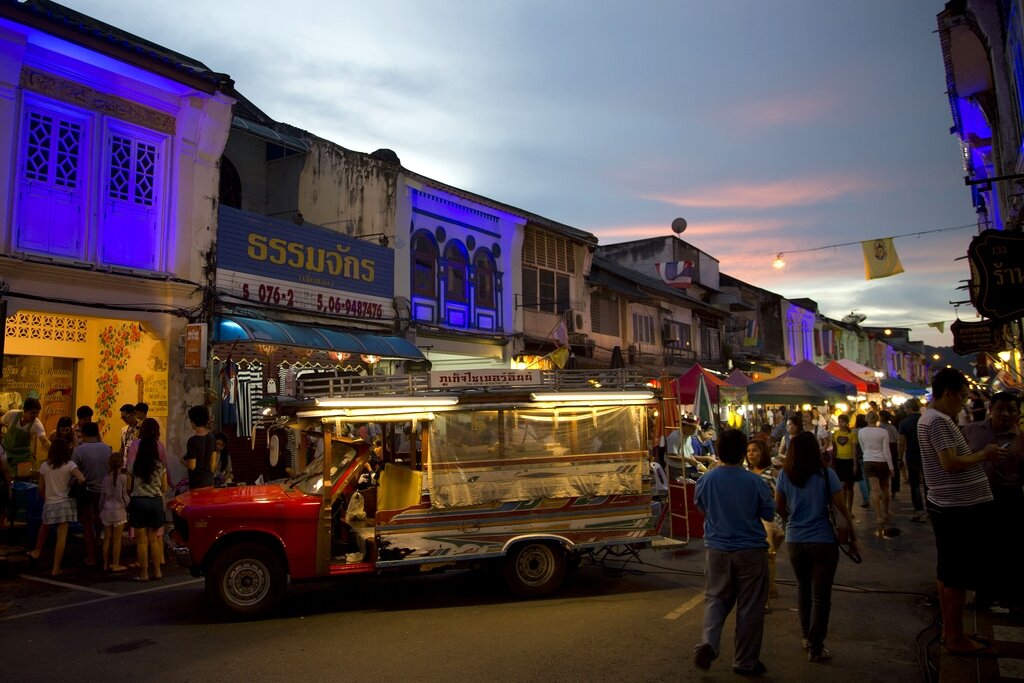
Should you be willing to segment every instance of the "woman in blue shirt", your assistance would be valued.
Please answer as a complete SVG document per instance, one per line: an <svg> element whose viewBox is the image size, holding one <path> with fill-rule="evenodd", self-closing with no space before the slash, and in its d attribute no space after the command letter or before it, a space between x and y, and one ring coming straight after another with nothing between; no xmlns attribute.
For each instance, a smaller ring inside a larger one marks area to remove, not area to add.
<svg viewBox="0 0 1024 683"><path fill-rule="evenodd" d="M838 563L839 548L828 516L828 497L839 512L850 522L850 517L844 501L841 484L834 470L823 466L817 438L811 432L803 432L792 438L783 470L778 477L776 492L776 508L779 515L788 521L786 528L786 540L798 588L798 611L809 662L822 662L831 658L831 653L824 646L831 605L831 589ZM857 551L851 524L850 551Z"/></svg>

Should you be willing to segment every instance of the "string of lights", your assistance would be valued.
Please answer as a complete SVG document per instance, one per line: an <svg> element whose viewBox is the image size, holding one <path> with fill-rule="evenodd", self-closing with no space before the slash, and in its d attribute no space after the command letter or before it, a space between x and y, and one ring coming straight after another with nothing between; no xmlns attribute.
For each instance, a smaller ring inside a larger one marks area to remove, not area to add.
<svg viewBox="0 0 1024 683"><path fill-rule="evenodd" d="M784 250L773 254L767 252L730 255L723 256L722 260L728 259L729 261L758 259L775 256L773 267L781 268L785 266L784 254L793 254L808 253L849 246L859 245L871 239L851 241L805 248ZM977 221L969 224L924 230L890 236L889 239L905 238L945 232L955 231L978 227Z"/></svg>

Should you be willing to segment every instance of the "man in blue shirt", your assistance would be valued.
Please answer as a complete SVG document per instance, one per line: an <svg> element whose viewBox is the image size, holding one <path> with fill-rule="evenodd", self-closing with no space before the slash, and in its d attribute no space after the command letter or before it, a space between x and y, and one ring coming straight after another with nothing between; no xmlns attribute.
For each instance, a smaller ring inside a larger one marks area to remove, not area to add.
<svg viewBox="0 0 1024 683"><path fill-rule="evenodd" d="M705 516L706 575L705 606L702 640L695 648L694 664L706 670L718 655L724 622L735 604L737 613L733 670L736 674L757 676L765 672L767 667L759 660L764 624L764 607L768 589L767 542L762 520L771 522L774 512L774 503L769 486L762 478L742 467L748 440L741 431L729 429L720 434L717 451L722 464L710 470L697 483L695 501L698 508Z"/></svg>

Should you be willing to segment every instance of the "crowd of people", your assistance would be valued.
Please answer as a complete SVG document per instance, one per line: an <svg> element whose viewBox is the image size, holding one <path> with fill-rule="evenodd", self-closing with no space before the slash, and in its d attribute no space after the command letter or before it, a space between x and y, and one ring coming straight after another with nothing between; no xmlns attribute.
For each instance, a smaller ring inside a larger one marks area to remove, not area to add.
<svg viewBox="0 0 1024 683"><path fill-rule="evenodd" d="M0 526L4 523L11 504L11 486L14 479L37 479L42 511L35 547L27 554L34 562L40 559L52 529L57 533L50 575L60 576L70 524L81 525L86 566L112 572L124 571L129 567L120 561L126 526L135 544L139 582L162 578L163 537L166 520L165 495L171 489L167 456L158 420L148 417L149 406L143 402L120 407L121 427L117 450L102 440L91 406L78 407L75 418L59 417L54 430L47 434L39 417L42 406L37 398L27 398L20 409L6 412L0 420L0 480ZM233 477L226 435L209 430L210 414L206 406L194 406L187 412L194 434L188 441L180 462L187 472L189 489L230 484ZM33 474L35 448L44 449L47 457Z"/></svg>
<svg viewBox="0 0 1024 683"><path fill-rule="evenodd" d="M969 394L967 377L949 368L935 373L931 401L923 412L919 400L909 399L894 413L869 404L864 412L828 417L816 411L782 409L774 414L772 428L749 438L737 430L725 430L719 437L710 460L697 460L688 452L681 459L687 467L679 476L695 481L695 505L705 517L706 576L703 639L694 648L694 665L706 670L718 656L723 625L729 612L736 610L734 672L753 676L767 670L759 658L764 619L774 593L775 560L783 539L796 581L799 624L809 662L826 662L832 657L826 645L833 582L839 561L839 542L831 517L838 516L849 530L848 551L858 552L854 520L855 489L861 487L861 508L872 508L873 517L867 525L879 539L891 539L900 533L892 524L893 499L908 487L913 521L932 524L937 550L937 583L945 651L952 656L996 656L992 643L964 632L963 615L968 590L975 590L974 609L986 609L996 604L1008 608L1012 618L1024 618L1024 589L1016 578L1024 533L1014 524L998 525L998 519L1020 519L1024 506L1024 438L1021 434L1021 398L1013 393ZM680 430L684 437L694 439L696 427Z"/></svg>

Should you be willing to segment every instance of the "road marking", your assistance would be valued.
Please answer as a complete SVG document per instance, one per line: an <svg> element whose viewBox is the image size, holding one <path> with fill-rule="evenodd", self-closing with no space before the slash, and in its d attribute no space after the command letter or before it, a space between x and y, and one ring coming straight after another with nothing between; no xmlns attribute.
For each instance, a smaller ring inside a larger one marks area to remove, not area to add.
<svg viewBox="0 0 1024 683"><path fill-rule="evenodd" d="M149 593L181 587L201 582L204 579L191 579L171 584L157 585L150 588L123 593L104 592L92 588L93 592L103 593L103 597L77 602L72 604L62 605L4 617L0 617L0 622L13 620L82 606L89 605L121 598L125 598L144 593ZM22 578L33 580L41 580L45 583L53 583L74 588L84 588L80 586L76 586L29 576L22 575Z"/></svg>
<svg viewBox="0 0 1024 683"><path fill-rule="evenodd" d="M666 615L663 618L671 620L677 619L690 610L704 601L704 594L698 594L693 598Z"/></svg>
<svg viewBox="0 0 1024 683"><path fill-rule="evenodd" d="M106 596L116 596L118 593L69 583L47 578L21 574L19 578L51 585L59 586L65 588L93 593Z"/></svg>

